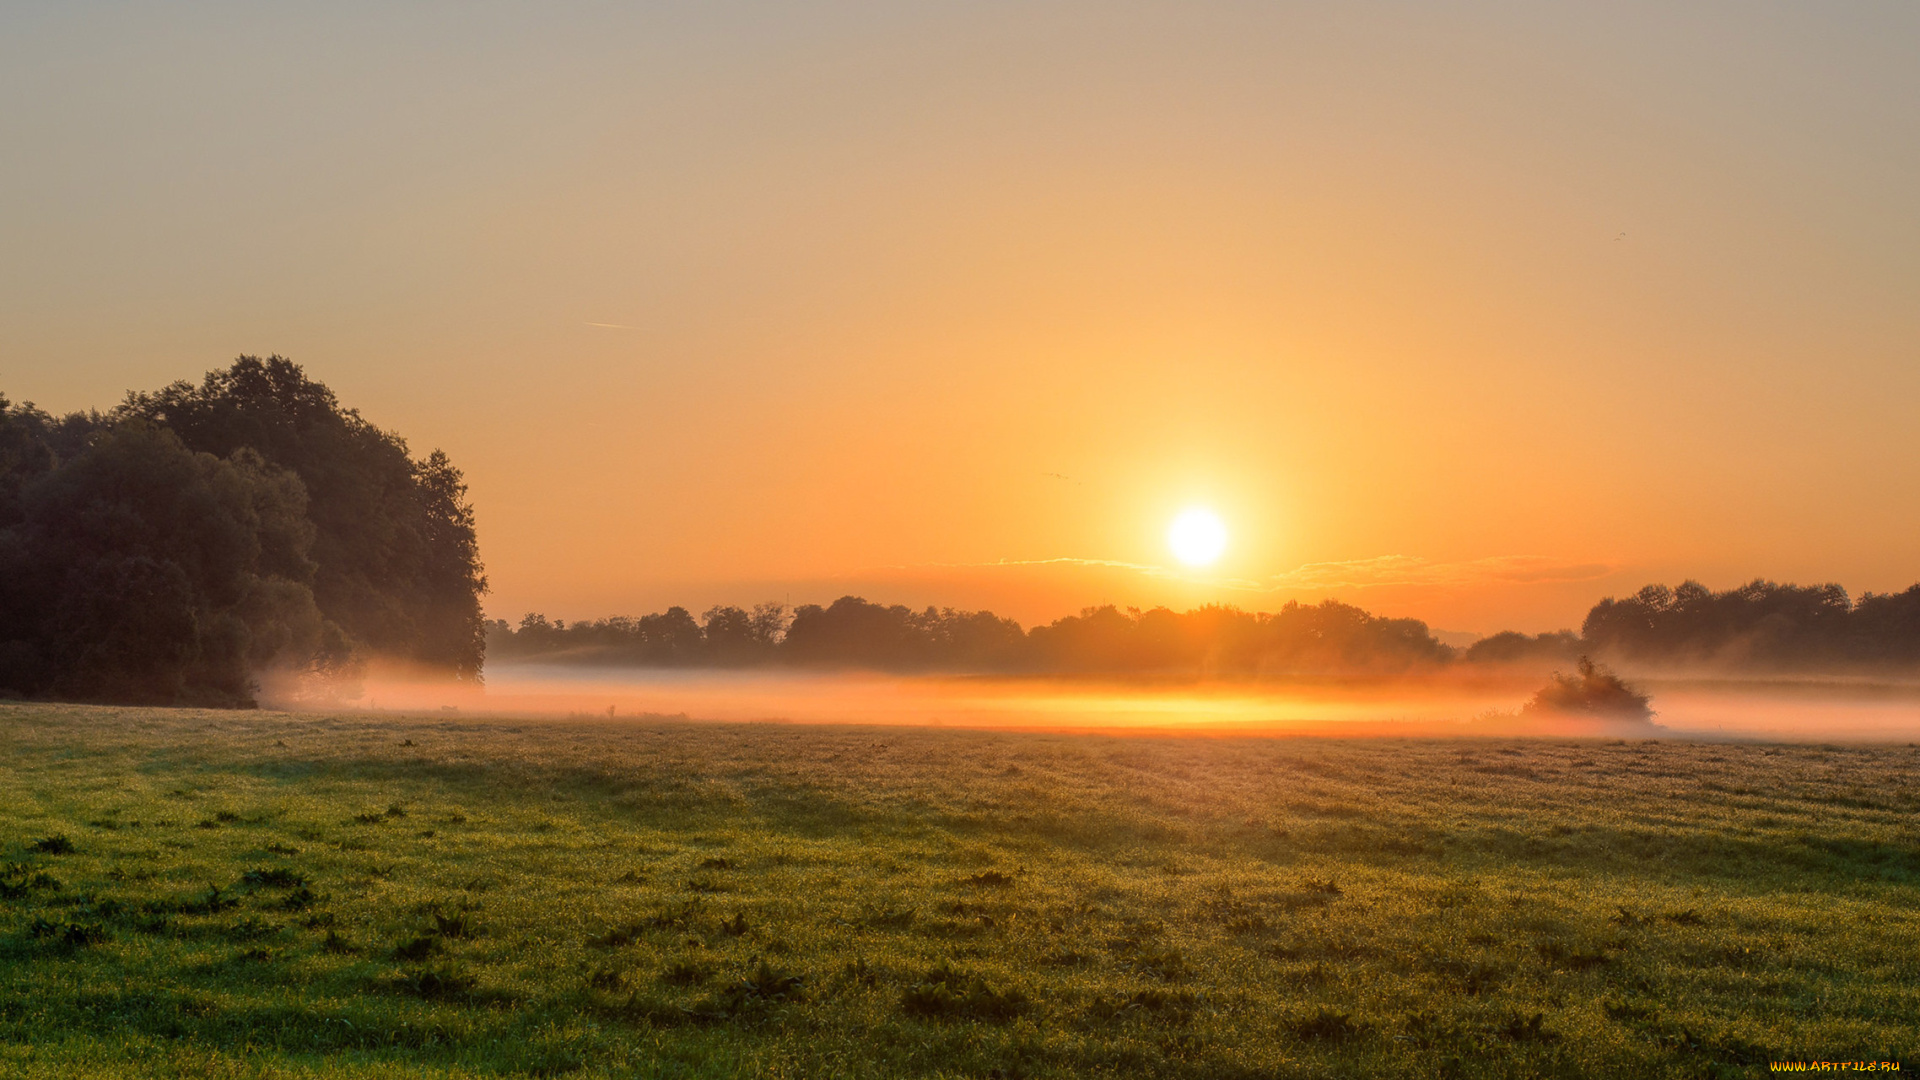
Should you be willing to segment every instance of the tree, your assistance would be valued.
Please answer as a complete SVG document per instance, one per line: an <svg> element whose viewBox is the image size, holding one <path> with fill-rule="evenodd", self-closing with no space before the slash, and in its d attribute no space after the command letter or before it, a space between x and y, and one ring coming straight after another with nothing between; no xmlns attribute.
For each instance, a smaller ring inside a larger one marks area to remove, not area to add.
<svg viewBox="0 0 1920 1080"><path fill-rule="evenodd" d="M374 426L286 358L241 356L228 370L209 372L198 386L180 381L156 392L131 394L111 419L142 419L171 428L188 448L223 457L245 447L301 478L308 493L307 514L313 525L314 597L320 609L345 632L360 651L404 658L471 680L479 679L486 645L486 630L478 600L487 587L478 554L474 517L461 474L440 450L413 461L403 438Z"/></svg>
<svg viewBox="0 0 1920 1080"><path fill-rule="evenodd" d="M79 456L30 479L22 488L20 520L0 546L4 645L0 645L0 677L11 691L135 704L245 705L252 702L254 672L277 666L310 667L336 656L343 641L318 610L309 587L315 568L308 554L314 534L305 517L305 492L298 478L244 449L225 459L187 449L172 432L140 420L127 420L99 433Z"/></svg>

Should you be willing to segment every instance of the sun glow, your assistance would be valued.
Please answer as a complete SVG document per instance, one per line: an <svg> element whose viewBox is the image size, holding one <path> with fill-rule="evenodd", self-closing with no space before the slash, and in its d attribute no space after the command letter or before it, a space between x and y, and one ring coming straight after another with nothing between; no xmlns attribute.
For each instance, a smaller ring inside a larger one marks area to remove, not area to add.
<svg viewBox="0 0 1920 1080"><path fill-rule="evenodd" d="M1183 511L1171 523L1167 536L1169 547L1177 559L1188 566L1204 566L1215 562L1225 550L1228 542L1228 532L1225 524L1216 514L1205 508L1195 507Z"/></svg>

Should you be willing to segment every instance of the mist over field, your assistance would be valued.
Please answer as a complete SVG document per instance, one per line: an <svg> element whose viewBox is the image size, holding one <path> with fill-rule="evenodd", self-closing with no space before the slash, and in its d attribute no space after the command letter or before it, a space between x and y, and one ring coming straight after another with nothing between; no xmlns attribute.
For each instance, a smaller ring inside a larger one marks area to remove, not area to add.
<svg viewBox="0 0 1920 1080"><path fill-rule="evenodd" d="M414 713L453 709L464 715L626 718L673 715L702 720L1186 733L1409 737L1518 735L1697 738L1818 742L1905 742L1920 738L1920 680L1812 679L1740 680L1705 676L1631 680L1652 697L1653 722L1525 715L1522 710L1543 681L1540 676L1506 670L1402 676L1255 680L901 675L871 672L754 671L511 663L491 665L485 687L462 686L376 666L351 699L267 695L262 703L269 708Z"/></svg>

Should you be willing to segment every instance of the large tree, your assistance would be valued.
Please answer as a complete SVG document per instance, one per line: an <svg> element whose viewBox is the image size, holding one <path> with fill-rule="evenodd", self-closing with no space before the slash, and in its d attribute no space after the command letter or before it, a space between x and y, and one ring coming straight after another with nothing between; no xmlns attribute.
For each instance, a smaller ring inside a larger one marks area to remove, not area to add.
<svg viewBox="0 0 1920 1080"><path fill-rule="evenodd" d="M208 373L198 386L182 380L154 393L132 394L115 416L145 418L173 430L189 448L223 456L245 447L300 477L308 493L308 517L315 528L313 593L320 609L366 652L411 660L468 680L480 678L486 636L479 600L487 585L478 556L473 515L460 472L439 449L416 461L401 436L375 427L287 358L242 356L228 369Z"/></svg>
<svg viewBox="0 0 1920 1080"><path fill-rule="evenodd" d="M128 420L105 429L76 457L34 474L22 487L17 522L0 534L0 688L22 693L127 703L229 705L251 704L256 672L278 666L309 667L339 652L342 642L314 604L305 493L297 478L244 449L225 459L187 449L173 433L144 421Z"/></svg>

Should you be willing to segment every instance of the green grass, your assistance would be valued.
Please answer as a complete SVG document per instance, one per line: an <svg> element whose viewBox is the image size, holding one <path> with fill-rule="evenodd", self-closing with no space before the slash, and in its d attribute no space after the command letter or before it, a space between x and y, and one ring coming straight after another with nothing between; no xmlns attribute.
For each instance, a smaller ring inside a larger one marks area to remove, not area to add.
<svg viewBox="0 0 1920 1080"><path fill-rule="evenodd" d="M13 705L0 711L0 1076L719 1076L1614 1077L1764 1075L1769 1058L1901 1060L1920 1028L1920 750L1642 742L1182 738L692 723L406 719Z"/></svg>

